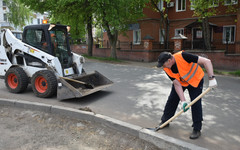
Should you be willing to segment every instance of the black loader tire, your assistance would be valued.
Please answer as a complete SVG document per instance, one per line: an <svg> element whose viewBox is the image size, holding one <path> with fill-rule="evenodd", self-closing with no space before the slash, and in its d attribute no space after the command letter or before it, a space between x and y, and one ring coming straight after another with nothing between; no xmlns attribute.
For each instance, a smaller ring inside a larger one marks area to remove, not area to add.
<svg viewBox="0 0 240 150"><path fill-rule="evenodd" d="M6 72L5 77L5 85L10 92L13 93L20 93L27 89L28 83L29 79L27 75L23 69L19 67L15 67L11 68Z"/></svg>
<svg viewBox="0 0 240 150"><path fill-rule="evenodd" d="M58 83L56 77L52 71L46 70L42 70L37 72L32 76L31 81L32 89L35 95L38 97L44 98L51 97L56 94L57 90L57 87Z"/></svg>

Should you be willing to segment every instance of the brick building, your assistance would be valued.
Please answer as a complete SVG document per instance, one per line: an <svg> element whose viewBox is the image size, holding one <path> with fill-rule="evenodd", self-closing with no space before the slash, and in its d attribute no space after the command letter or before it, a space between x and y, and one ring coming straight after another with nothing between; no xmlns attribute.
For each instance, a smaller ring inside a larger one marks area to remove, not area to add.
<svg viewBox="0 0 240 150"><path fill-rule="evenodd" d="M240 5L238 0L225 0L224 4L217 1L219 0L214 0L212 7L216 8L218 12L216 16L210 17L209 20L211 36L211 50L225 50L229 53L240 53ZM197 22L198 18L193 16L193 9L189 0L172 0L168 5L165 3L159 3L159 7L168 7L168 14L170 26L169 27L169 41L170 49L173 49L173 41L171 38L180 33L188 38L184 40L183 49L188 50L199 50L204 49L202 29L201 28L201 23ZM150 35L153 39L153 44L152 49L163 49L163 37L161 37L160 28L160 14L156 12L149 8L144 8L143 12L146 16L143 18L138 20L138 23L129 25L129 29L127 32L127 36L120 35L118 40L118 46L121 50L126 49L143 49L144 45L143 38ZM105 32L103 42L104 47L108 47L110 46L107 35ZM225 12L230 4L237 12Z"/></svg>
<svg viewBox="0 0 240 150"><path fill-rule="evenodd" d="M193 9L191 8L191 4L189 0L172 0L168 5L169 28L169 37L168 48L164 47L164 38L160 35L166 31L160 32L160 13L154 11L148 7L147 7L142 10L146 17L139 19L137 23L129 25L129 29L126 34L128 36L119 35L117 46L117 56L119 59L139 61L150 62L157 61L159 54L163 51L173 51L177 44L174 44L174 37L180 33L188 38L181 42L181 49L202 56L207 57L212 60L215 69L240 70L240 2L237 0L225 0L225 4L219 3L218 0L213 0L213 7L217 9L218 13L217 15L209 18L209 26L211 33L211 51L206 51L204 46L203 35L201 28L201 23L197 22L198 18L193 16ZM103 48L93 47L93 55L100 57L110 57L111 50L106 31L103 37ZM72 47L77 53L87 53L87 45L76 45ZM233 12L226 12L228 6L232 6L237 11ZM166 3L159 3L159 8L167 5Z"/></svg>

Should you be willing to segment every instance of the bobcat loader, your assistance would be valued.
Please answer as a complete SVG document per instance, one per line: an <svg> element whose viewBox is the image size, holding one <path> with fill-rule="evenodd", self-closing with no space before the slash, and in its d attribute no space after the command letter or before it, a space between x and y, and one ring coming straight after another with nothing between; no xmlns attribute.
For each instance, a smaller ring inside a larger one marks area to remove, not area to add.
<svg viewBox="0 0 240 150"><path fill-rule="evenodd" d="M22 41L16 38L9 29L3 29L1 33L0 48L0 76L5 79L5 84L8 90L13 93L20 93L24 91L30 82L33 91L36 96L43 98L50 97L57 94L57 99L63 100L64 99L76 98L88 95L103 89L112 85L114 83L96 71L94 73L86 74L83 68L83 64L85 61L83 57L72 52L71 53L68 35L69 26L50 24L43 24L39 25L30 25L25 27L22 36Z"/></svg>

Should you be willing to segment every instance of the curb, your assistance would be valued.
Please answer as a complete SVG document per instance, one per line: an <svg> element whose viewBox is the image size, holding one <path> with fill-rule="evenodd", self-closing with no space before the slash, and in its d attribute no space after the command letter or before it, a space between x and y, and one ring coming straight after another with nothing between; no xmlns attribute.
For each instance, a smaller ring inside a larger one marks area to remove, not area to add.
<svg viewBox="0 0 240 150"><path fill-rule="evenodd" d="M99 114L95 114L92 112L83 111L71 108L53 105L50 105L41 103L18 100L2 99L0 97L0 105L7 106L17 107L21 108L34 110L41 111L48 113L63 115L77 119L91 121L101 123L113 129L115 129L121 132L129 134L138 138L144 140L153 144L157 147L161 149L182 150L206 150L206 148L203 148L190 143L185 142L175 138L167 136L163 134L154 132L143 128L142 127L131 124L106 116Z"/></svg>

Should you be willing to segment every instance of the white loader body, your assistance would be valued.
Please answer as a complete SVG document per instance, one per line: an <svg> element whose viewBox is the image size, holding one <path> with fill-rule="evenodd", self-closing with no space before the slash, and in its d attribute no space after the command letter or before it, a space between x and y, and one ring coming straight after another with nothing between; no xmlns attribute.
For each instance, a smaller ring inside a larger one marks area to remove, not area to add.
<svg viewBox="0 0 240 150"><path fill-rule="evenodd" d="M10 92L17 93L23 92L26 88L29 82L31 83L35 95L39 97L49 97L53 95L57 92L58 99L66 99L84 96L100 90L112 84L112 82L97 72L88 77L87 78L83 69L84 58L80 55L70 52L69 43L67 37L67 32L65 32L65 26L55 26L50 29L51 25L39 25L37 26L32 26L26 27L26 31L23 32L23 41L16 38L9 29L3 29L1 33L0 56L0 76L5 77L5 83ZM93 89L86 88L86 84L91 84ZM66 77L73 80L66 80ZM53 36L56 40L51 40Z"/></svg>

